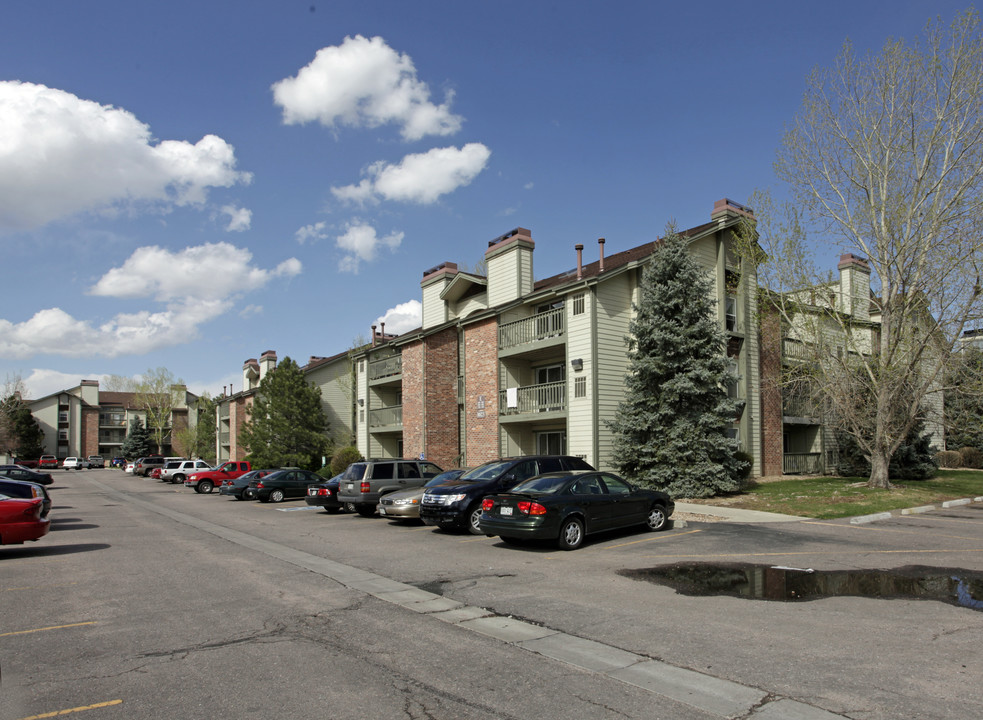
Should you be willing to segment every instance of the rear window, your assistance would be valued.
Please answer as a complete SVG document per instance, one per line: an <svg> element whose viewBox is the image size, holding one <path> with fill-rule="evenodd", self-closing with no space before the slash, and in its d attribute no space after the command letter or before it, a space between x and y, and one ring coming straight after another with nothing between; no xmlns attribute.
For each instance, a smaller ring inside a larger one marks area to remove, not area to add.
<svg viewBox="0 0 983 720"><path fill-rule="evenodd" d="M567 469L574 470L594 470L594 468L583 459L575 457L566 457L562 459Z"/></svg>
<svg viewBox="0 0 983 720"><path fill-rule="evenodd" d="M342 480L361 480L365 473L366 467L366 463L352 463L346 470L342 476Z"/></svg>
<svg viewBox="0 0 983 720"><path fill-rule="evenodd" d="M569 480L569 476L565 474L553 475L541 476L530 479L516 485L510 492L520 493L548 494L557 492Z"/></svg>

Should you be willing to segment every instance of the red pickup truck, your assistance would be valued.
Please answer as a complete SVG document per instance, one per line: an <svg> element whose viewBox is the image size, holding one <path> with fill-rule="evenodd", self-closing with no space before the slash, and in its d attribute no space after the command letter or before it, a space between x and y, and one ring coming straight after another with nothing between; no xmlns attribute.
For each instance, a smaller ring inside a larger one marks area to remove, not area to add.
<svg viewBox="0 0 983 720"><path fill-rule="evenodd" d="M184 483L185 487L194 488L197 493L211 493L215 487L220 487L224 481L234 479L252 470L249 461L228 461L215 468L196 472L189 475Z"/></svg>
<svg viewBox="0 0 983 720"><path fill-rule="evenodd" d="M59 465L57 457L53 455L42 455L38 462L38 469L57 469Z"/></svg>

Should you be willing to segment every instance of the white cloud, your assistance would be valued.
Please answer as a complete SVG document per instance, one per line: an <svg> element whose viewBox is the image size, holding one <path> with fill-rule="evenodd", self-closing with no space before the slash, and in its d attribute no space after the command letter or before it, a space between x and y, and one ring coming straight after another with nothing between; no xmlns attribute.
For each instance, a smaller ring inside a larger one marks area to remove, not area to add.
<svg viewBox="0 0 983 720"><path fill-rule="evenodd" d="M305 226L295 232L295 238L299 244L304 244L308 241L319 241L329 236L326 230L326 223L322 221Z"/></svg>
<svg viewBox="0 0 983 720"><path fill-rule="evenodd" d="M225 230L229 232L241 232L247 230L251 227L251 223L252 211L246 208L238 208L233 205L226 205L221 208L221 213L229 217L229 223Z"/></svg>
<svg viewBox="0 0 983 720"><path fill-rule="evenodd" d="M360 221L355 221L347 226L346 233L336 238L336 245L347 253L339 263L339 271L357 273L361 261L371 262L376 258L379 247L387 247L391 250L395 250L401 243L404 236L403 232L394 232L382 238L378 237L375 228Z"/></svg>
<svg viewBox="0 0 983 720"><path fill-rule="evenodd" d="M422 302L415 300L411 300L400 304L388 310L374 322L378 326L385 322L385 330L387 334L401 334L420 327L422 323Z"/></svg>
<svg viewBox="0 0 983 720"><path fill-rule="evenodd" d="M449 112L453 94L449 92L444 103L438 106L431 102L429 86L417 78L416 70L410 56L396 53L381 37L368 38L358 35L345 38L341 45L325 47L318 51L313 60L293 77L280 80L272 86L275 104L283 108L283 119L285 124L301 124L317 120L327 128L337 125L377 127L389 123L400 125L403 138L408 141L418 140L427 135L449 135L459 131L462 118Z"/></svg>
<svg viewBox="0 0 983 720"><path fill-rule="evenodd" d="M143 202L170 205L202 204L210 188L251 182L251 174L235 170L236 160L233 147L215 135L206 135L194 145L186 141L166 140L154 144L149 127L127 111L80 98L65 91L17 81L0 81L0 230L30 229L78 213Z"/></svg>
<svg viewBox="0 0 983 720"><path fill-rule="evenodd" d="M380 162L374 164L365 171L369 178L363 180L357 185L332 188L332 192L339 200L362 203L381 199L430 205L442 196L468 184L484 169L491 154L489 149L481 143L470 143L459 149L452 147L433 149L425 153L406 155L398 165L390 165Z"/></svg>
<svg viewBox="0 0 983 720"><path fill-rule="evenodd" d="M156 312L145 310L120 314L99 325L73 317L60 308L46 308L20 324L0 318L0 357L21 358L42 354L76 357L98 356L109 357L145 353L165 347L184 344L196 339L201 325L230 311L239 295L262 288L274 278L295 276L301 272L301 262L291 257L270 271L253 266L251 252L226 242L187 248L179 252L153 247L138 248L121 267L110 269L90 290L93 295L128 299L148 297L163 304L165 308Z"/></svg>

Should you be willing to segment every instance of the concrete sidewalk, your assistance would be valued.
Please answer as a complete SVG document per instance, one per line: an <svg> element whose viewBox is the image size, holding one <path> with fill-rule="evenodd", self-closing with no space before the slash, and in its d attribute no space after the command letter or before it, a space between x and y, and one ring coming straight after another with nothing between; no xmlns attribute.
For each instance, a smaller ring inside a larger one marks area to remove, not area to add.
<svg viewBox="0 0 983 720"><path fill-rule="evenodd" d="M675 502L675 511L680 512L705 515L721 518L722 521L738 523L767 523L801 521L809 518L797 516L727 507L715 506L695 503Z"/></svg>

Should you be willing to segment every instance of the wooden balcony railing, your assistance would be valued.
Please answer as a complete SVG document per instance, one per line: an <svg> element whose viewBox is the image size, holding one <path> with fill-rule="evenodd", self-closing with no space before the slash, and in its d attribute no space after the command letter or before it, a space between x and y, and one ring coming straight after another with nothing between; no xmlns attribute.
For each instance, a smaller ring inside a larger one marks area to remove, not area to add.
<svg viewBox="0 0 983 720"><path fill-rule="evenodd" d="M503 324L499 328L499 349L503 350L553 337L561 337L564 333L564 308L555 308L531 317Z"/></svg>
<svg viewBox="0 0 983 720"><path fill-rule="evenodd" d="M566 410L566 382L563 381L516 388L500 391L499 406L499 414L504 415L561 411Z"/></svg>

